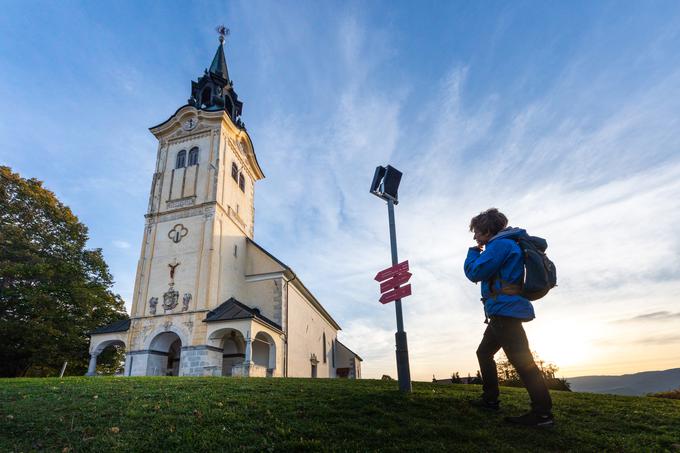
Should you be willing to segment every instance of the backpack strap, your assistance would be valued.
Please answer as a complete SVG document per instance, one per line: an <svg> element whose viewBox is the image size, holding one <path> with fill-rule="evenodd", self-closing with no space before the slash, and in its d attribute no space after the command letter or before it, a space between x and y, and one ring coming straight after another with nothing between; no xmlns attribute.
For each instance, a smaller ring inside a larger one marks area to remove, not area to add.
<svg viewBox="0 0 680 453"><path fill-rule="evenodd" d="M508 282L504 280L500 279L500 288L497 292L493 285L496 279L492 278L489 282L490 298L494 298L500 294L507 295L521 295L523 290L523 286L521 283L517 284Z"/></svg>

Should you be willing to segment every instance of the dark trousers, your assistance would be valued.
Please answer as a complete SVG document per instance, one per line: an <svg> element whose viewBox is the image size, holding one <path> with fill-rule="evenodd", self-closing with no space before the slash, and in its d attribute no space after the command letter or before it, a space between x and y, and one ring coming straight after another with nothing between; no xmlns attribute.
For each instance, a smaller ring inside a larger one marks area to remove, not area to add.
<svg viewBox="0 0 680 453"><path fill-rule="evenodd" d="M532 410L538 414L551 414L552 402L545 380L536 365L530 351L527 338L520 319L498 316L492 316L489 324L485 331L483 338L476 352L478 358L483 384L483 398L488 401L497 401L499 394L499 388L496 364L493 356L502 348L511 364L515 367L530 396Z"/></svg>

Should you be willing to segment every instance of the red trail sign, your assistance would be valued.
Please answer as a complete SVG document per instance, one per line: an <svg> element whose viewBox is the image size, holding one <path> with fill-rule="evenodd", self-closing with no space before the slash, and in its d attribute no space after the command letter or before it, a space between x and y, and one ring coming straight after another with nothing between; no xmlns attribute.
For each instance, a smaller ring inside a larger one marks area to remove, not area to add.
<svg viewBox="0 0 680 453"><path fill-rule="evenodd" d="M376 273L374 280L381 282L389 278L401 273L409 271L409 265L408 260Z"/></svg>
<svg viewBox="0 0 680 453"><path fill-rule="evenodd" d="M383 294L379 300L381 303L385 304L405 297L411 295L411 285L409 284L403 287L399 287L392 290Z"/></svg>
<svg viewBox="0 0 680 453"><path fill-rule="evenodd" d="M409 263L408 260L378 272L374 279L379 282L381 282L380 287L381 296L379 301L384 304L400 299L407 296L411 295L411 285L401 286L409 281L412 275L409 271Z"/></svg>

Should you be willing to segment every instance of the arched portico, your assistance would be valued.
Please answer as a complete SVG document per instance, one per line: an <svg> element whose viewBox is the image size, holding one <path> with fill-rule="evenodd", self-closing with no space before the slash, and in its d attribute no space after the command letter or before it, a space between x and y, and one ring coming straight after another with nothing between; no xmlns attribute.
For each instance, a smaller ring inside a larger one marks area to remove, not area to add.
<svg viewBox="0 0 680 453"><path fill-rule="evenodd" d="M234 365L242 364L245 358L246 341L244 336L240 330L233 328L224 328L216 331L211 334L210 339L214 344L219 340L219 347L222 351L221 376L232 376L232 369Z"/></svg>
<svg viewBox="0 0 680 453"><path fill-rule="evenodd" d="M113 335L109 334L95 342L91 347L90 354L90 363L89 361L87 376L92 376L96 375L97 360L100 354L108 347L120 347L127 351L127 346L121 335Z"/></svg>
<svg viewBox="0 0 680 453"><path fill-rule="evenodd" d="M146 371L146 375L155 376L179 376L180 366L182 342L180 337L177 333L170 331L160 333L151 339L149 345Z"/></svg>
<svg viewBox="0 0 680 453"><path fill-rule="evenodd" d="M253 364L266 368L266 375L270 377L273 376L276 368L276 345L274 340L268 332L260 331L255 336L252 345L252 350Z"/></svg>

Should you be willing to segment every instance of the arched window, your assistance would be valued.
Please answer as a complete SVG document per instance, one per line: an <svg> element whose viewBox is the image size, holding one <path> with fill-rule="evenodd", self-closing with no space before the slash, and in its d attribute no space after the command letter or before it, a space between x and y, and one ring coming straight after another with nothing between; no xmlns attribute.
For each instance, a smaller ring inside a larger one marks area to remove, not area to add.
<svg viewBox="0 0 680 453"><path fill-rule="evenodd" d="M231 99L230 96L225 96L225 110L230 114L228 115L233 116L233 104Z"/></svg>
<svg viewBox="0 0 680 453"><path fill-rule="evenodd" d="M211 96L211 91L210 87L206 87L203 91L201 97L201 104L206 106L210 106Z"/></svg>
<svg viewBox="0 0 680 453"><path fill-rule="evenodd" d="M189 153L188 166L197 165L198 163L198 156L199 150L196 146L189 151Z"/></svg>
<svg viewBox="0 0 680 453"><path fill-rule="evenodd" d="M232 162L231 173L231 175L235 182L238 182L238 168L235 162Z"/></svg>
<svg viewBox="0 0 680 453"><path fill-rule="evenodd" d="M185 167L186 163L186 152L185 150L181 150L177 155L176 162L176 166L175 168L177 169Z"/></svg>
<svg viewBox="0 0 680 453"><path fill-rule="evenodd" d="M326 363L327 361L327 351L326 336L324 331L323 336L323 363Z"/></svg>

